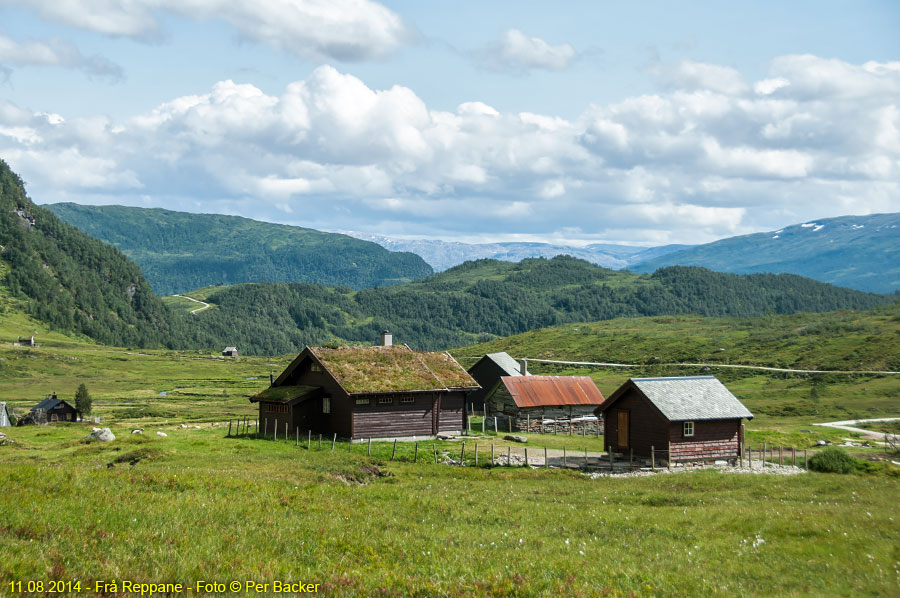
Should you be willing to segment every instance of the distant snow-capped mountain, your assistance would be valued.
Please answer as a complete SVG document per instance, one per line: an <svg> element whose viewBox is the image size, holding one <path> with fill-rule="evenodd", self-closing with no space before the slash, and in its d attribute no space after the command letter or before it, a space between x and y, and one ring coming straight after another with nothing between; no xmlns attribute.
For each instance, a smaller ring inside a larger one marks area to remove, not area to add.
<svg viewBox="0 0 900 598"><path fill-rule="evenodd" d="M533 242L510 242L475 244L438 240L409 240L392 238L363 232L342 230L337 232L363 240L374 242L392 251L403 251L415 253L421 257L437 271L443 271L466 261L485 258L516 262L526 258L541 257L551 258L557 255L569 255L611 269L622 269L639 262L691 247L687 245L670 245L658 247L648 247L608 244L596 244L580 247Z"/></svg>

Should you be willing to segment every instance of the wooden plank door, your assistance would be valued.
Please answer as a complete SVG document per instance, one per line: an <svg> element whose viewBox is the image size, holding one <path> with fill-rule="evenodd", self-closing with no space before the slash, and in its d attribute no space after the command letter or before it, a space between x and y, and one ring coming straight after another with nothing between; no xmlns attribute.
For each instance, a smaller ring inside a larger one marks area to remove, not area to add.
<svg viewBox="0 0 900 598"><path fill-rule="evenodd" d="M617 422L617 446L620 448L626 448L630 445L628 443L629 435L629 412L625 411L618 411Z"/></svg>

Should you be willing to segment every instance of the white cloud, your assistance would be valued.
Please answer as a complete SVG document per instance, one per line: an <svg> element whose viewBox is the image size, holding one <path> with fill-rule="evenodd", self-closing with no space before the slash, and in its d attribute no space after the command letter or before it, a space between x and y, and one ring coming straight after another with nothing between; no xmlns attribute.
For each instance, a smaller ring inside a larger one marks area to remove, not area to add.
<svg viewBox="0 0 900 598"><path fill-rule="evenodd" d="M43 41L33 40L17 41L0 33L0 65L7 68L16 67L43 66L69 68L81 70L90 76L108 78L115 81L122 79L123 72L120 66L101 56L84 56L75 45L58 39Z"/></svg>
<svg viewBox="0 0 900 598"><path fill-rule="evenodd" d="M850 213L900 211L900 110L889 90L898 71L891 63L833 64L814 78L824 95L810 96L809 74L788 72L787 61L775 61L764 82L780 76L787 84L747 84L741 89L718 82L705 89L693 78L688 88L632 97L613 104L590 106L574 121L550 115L502 112L479 101L465 102L452 111L431 109L408 87L373 89L357 78L326 65L274 95L252 85L222 80L205 93L176 98L119 123L103 117L71 118L37 113L0 101L0 155L25 177L36 200L103 200L104 193L126 203L145 206L148 195L164 207L234 213L279 221L289 212L300 224L327 229L442 231L447 236L495 235L499 217L519 234L556 239L576 226L585 239L657 242L695 242L812 219ZM842 77L848 77L854 94L839 93ZM863 83L871 91L860 96Z"/></svg>
<svg viewBox="0 0 900 598"><path fill-rule="evenodd" d="M747 91L748 86L740 72L733 68L707 63L688 60L682 60L674 69L666 71L662 78L672 86L685 90L695 90L699 89L732 95L740 94Z"/></svg>
<svg viewBox="0 0 900 598"><path fill-rule="evenodd" d="M553 71L560 71L568 68L577 57L575 49L568 43L553 45L538 37L529 36L516 29L509 29L503 35L500 40L477 51L475 55L480 63L487 68L498 71L525 72L532 69L539 69Z"/></svg>
<svg viewBox="0 0 900 598"><path fill-rule="evenodd" d="M35 11L44 17L78 28L108 35L126 37L147 41L161 38L163 34L160 16L171 14L195 20L221 19L233 26L242 38L268 45L304 58L320 59L327 58L345 61L357 61L384 57L398 47L412 41L414 33L397 14L380 4L370 0L269 0L262 2L251 0L0 0L0 4L18 4Z"/></svg>

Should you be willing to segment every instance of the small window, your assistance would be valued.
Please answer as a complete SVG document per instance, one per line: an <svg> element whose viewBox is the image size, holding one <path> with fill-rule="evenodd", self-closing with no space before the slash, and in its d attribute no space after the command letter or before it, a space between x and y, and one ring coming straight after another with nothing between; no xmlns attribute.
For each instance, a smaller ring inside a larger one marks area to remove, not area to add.
<svg viewBox="0 0 900 598"><path fill-rule="evenodd" d="M357 398L355 402L357 406L358 405L369 405L371 401L367 398Z"/></svg>
<svg viewBox="0 0 900 598"><path fill-rule="evenodd" d="M411 396L403 396L405 397L401 397L400 403L414 403L415 401L415 397Z"/></svg>
<svg viewBox="0 0 900 598"><path fill-rule="evenodd" d="M388 396L386 397L379 397L378 402L380 404L393 404L393 398L392 396Z"/></svg>
<svg viewBox="0 0 900 598"><path fill-rule="evenodd" d="M683 435L686 437L690 437L694 436L694 422L691 421L683 423Z"/></svg>
<svg viewBox="0 0 900 598"><path fill-rule="evenodd" d="M322 372L322 366L316 362L312 362L310 365L310 372Z"/></svg>
<svg viewBox="0 0 900 598"><path fill-rule="evenodd" d="M322 412L325 414L330 414L331 412L331 398L329 397L323 397L322 408Z"/></svg>

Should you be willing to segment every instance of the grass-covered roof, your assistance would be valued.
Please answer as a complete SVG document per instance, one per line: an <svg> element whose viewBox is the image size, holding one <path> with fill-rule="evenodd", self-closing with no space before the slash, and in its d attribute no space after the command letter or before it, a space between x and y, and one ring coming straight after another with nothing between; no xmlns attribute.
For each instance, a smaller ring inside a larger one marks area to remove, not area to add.
<svg viewBox="0 0 900 598"><path fill-rule="evenodd" d="M447 354L432 352L415 352L404 346L342 347L336 348L314 347L309 348L348 393L428 390L441 390L449 388L475 388L477 384L460 365Z"/></svg>

